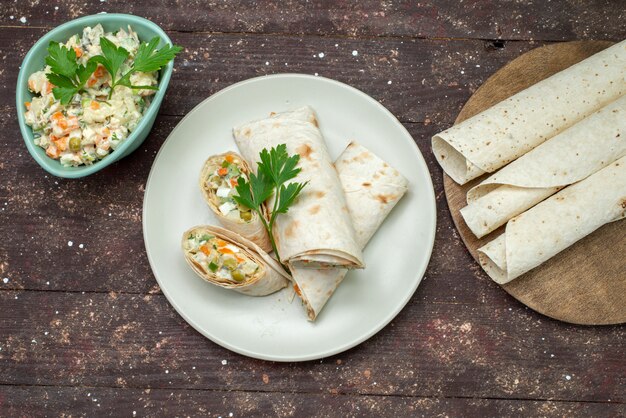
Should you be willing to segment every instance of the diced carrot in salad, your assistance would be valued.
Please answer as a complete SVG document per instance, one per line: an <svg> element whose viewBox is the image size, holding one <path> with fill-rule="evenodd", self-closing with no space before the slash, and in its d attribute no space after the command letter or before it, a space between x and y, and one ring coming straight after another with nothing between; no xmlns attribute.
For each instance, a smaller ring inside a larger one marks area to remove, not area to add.
<svg viewBox="0 0 626 418"><path fill-rule="evenodd" d="M101 65L99 64L93 74L95 77L100 78L104 77L107 73L105 68Z"/></svg>
<svg viewBox="0 0 626 418"><path fill-rule="evenodd" d="M54 158L55 159L59 157L60 153L60 151L55 145L51 144L47 147L46 152L46 156L47 154L50 158Z"/></svg>

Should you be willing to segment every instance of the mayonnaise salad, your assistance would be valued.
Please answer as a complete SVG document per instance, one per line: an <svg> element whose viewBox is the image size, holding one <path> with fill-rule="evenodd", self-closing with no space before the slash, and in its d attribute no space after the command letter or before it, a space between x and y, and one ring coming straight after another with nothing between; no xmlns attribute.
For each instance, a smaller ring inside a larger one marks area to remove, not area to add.
<svg viewBox="0 0 626 418"><path fill-rule="evenodd" d="M122 144L132 131L136 128L151 100L154 90L142 89L132 89L118 84L110 95L111 76L100 63L89 78L83 90L75 94L67 105L63 105L53 94L54 85L45 76L51 71L49 66L30 75L27 88L36 95L30 102L26 102L25 123L33 128L35 144L45 149L48 156L59 161L64 166L90 165L105 157ZM136 53L141 43L136 33L130 28L105 33L102 26L84 27L82 36L74 35L63 46L74 49L78 64L85 65L92 56L102 55L99 38L103 37L129 51L129 57L121 66L122 73L131 67ZM158 82L158 71L148 73L136 72L130 76L131 84L139 86L156 86Z"/></svg>

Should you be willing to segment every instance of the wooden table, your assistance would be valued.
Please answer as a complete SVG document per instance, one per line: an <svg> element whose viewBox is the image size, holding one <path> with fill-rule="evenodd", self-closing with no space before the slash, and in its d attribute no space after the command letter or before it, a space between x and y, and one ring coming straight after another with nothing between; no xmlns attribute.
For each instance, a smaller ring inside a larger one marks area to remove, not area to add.
<svg viewBox="0 0 626 418"><path fill-rule="evenodd" d="M491 0L402 2L363 1L358 5L326 0L303 2L186 2L182 1L18 2L3 0L0 4L0 110L0 126L0 415L111 415L306 416L460 416L617 416L626 414L626 334L624 326L592 327L573 326L548 319L524 307L491 282L465 249L451 221L442 188L442 173L430 152L430 136L451 124L464 102L489 75L519 54L545 43L581 39L623 40L626 1L495 2ZM149 267L142 238L142 197L148 174L158 148L181 118L204 98L237 81L263 74L297 72L331 77L361 89L388 107L408 128L429 164L438 200L438 226L434 252L424 280L407 306L390 325L362 345L327 359L305 363L283 364L254 360L227 351L198 334L176 314L159 289ZM49 29L72 18L102 11L131 13L147 17L162 26L176 43L185 47L176 64L170 87L151 135L135 153L85 180L64 180L47 175L27 154L15 116L14 89L20 62L33 43Z"/></svg>

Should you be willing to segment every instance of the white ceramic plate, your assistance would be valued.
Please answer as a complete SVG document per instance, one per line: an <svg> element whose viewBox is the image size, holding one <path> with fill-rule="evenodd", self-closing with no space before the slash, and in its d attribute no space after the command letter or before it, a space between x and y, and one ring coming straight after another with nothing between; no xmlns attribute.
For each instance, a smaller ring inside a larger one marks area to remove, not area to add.
<svg viewBox="0 0 626 418"><path fill-rule="evenodd" d="M184 319L198 331L221 346L250 357L279 361L301 361L322 358L344 351L368 339L392 320L410 299L422 279L432 251L436 224L435 198L429 172L422 156L410 135L396 118L378 102L354 88L333 80L306 75L284 74L250 79L226 88L203 101L180 122L163 145L153 164L145 191L143 213L143 229L146 248L152 270L165 296ZM197 183L200 169L208 156L237 149L232 136L232 126L265 117L272 111L288 110L308 103L315 109L331 155L337 158L351 139L355 139L403 173L409 181L409 190L372 239L364 252L367 269L350 272L314 323L308 322L303 308L297 298L290 303L287 289L266 297L250 297L216 287L198 278L184 261L180 246L181 234L191 226L217 223L203 200Z"/></svg>

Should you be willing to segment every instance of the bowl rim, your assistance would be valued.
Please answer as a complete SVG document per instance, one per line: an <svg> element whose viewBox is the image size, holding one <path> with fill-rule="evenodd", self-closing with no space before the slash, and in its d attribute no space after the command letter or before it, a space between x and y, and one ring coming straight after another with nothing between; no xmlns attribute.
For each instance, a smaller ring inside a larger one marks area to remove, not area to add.
<svg viewBox="0 0 626 418"><path fill-rule="evenodd" d="M16 109L20 130L28 151L35 161L46 171L55 176L65 178L78 178L90 175L106 167L120 159L144 130L148 128L149 121L158 111L168 86L173 70L174 60L170 61L161 71L161 77L159 81L159 87L152 101L151 105L144 114L135 129L126 139L122 145L103 159L91 165L84 165L77 167L64 167L59 162L39 153L33 141L34 137L31 127L25 124L23 104L26 98L21 87L23 86L30 74L26 74L25 65L36 56L35 51L43 44L48 44L51 40L55 40L58 34L68 29L81 28L99 23L118 22L122 25L141 25L151 30L161 38L163 42L172 45L172 41L161 27L155 23L145 18L129 14L115 13L98 13L77 18L64 23L52 29L39 38L28 51L21 63L16 84Z"/></svg>

